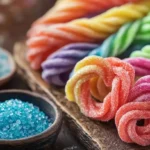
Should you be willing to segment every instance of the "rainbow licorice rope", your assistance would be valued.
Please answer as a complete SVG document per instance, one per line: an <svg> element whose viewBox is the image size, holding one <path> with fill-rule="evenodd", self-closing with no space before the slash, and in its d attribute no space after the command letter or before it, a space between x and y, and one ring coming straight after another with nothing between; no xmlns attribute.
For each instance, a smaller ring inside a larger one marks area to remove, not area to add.
<svg viewBox="0 0 150 150"><path fill-rule="evenodd" d="M74 74L68 81L65 88L67 100L73 101L77 103L81 111L84 115L98 120L107 121L113 118L114 118L115 114L119 107L126 103L127 101L128 95L134 81L134 70L131 65L125 62L120 60L117 58L103 58L95 56L91 56L85 58L77 63L75 68L75 72ZM92 96L96 98L100 101L103 101L103 103L94 100Z"/></svg>
<svg viewBox="0 0 150 150"><path fill-rule="evenodd" d="M43 62L42 67L43 70L42 75L43 79L50 83L60 86L64 86L66 82L68 79L69 74L77 62L83 58L88 55L88 53L92 50L90 49L94 49L99 46L97 45L99 44L81 43L77 43L75 44L70 44L63 47L59 50L54 53L48 57L46 61Z"/></svg>
<svg viewBox="0 0 150 150"><path fill-rule="evenodd" d="M117 111L115 119L116 124L120 138L125 142L130 143L136 143L140 145L145 146L150 145L150 76L145 76L138 80L135 85L130 92L129 96L129 100L127 100L131 102L124 105ZM144 121L144 125L142 126L138 126L137 123L139 120L143 120Z"/></svg>
<svg viewBox="0 0 150 150"><path fill-rule="evenodd" d="M54 54L55 57L51 56L46 60L45 60L43 64L45 64L49 67L44 67L45 65L42 66L43 70L44 70L42 75L45 80L56 85L61 85L61 86L65 85L66 81L61 77L65 75L67 80L68 74L73 68L76 63L90 53L90 55L94 55L92 54L103 56L103 57L120 55L122 58L122 53L126 52L125 55L127 55L127 54L130 49L135 50L134 45L136 48L136 45L141 44L140 46L145 45L143 44L149 43L150 32L149 28L146 27L150 25L150 15L149 15L144 18L135 22L127 24L120 28L118 32L115 34L106 39L103 44L99 47L98 46L98 45L87 43L71 44L62 48L61 48L59 52L56 51ZM133 52L136 53L140 53L139 51L137 52ZM59 67L60 69L61 67L61 73L60 71ZM64 63L61 62L64 61ZM96 49L93 48L95 47ZM55 69L55 74L54 72ZM148 74L143 74L146 75Z"/></svg>
<svg viewBox="0 0 150 150"><path fill-rule="evenodd" d="M36 21L33 24L31 29L28 33L29 36L33 36L37 29L38 30L39 30L44 26L61 23L67 22L84 16L99 12L112 7L121 5L130 2L135 1L137 0L106 0L108 1L100 0L62 0L58 0L53 8L49 10L46 14Z"/></svg>
<svg viewBox="0 0 150 150"><path fill-rule="evenodd" d="M45 60L47 56L56 50L64 45L71 43L78 42L90 42L101 41L99 40L104 39L108 36L113 33L122 25L130 21L135 20L139 18L141 18L145 15L150 11L150 1L148 0L144 0L134 4L127 4L123 6L117 8L113 8L102 14L97 16L90 19L80 19L72 21L68 23L55 25L45 29L44 30L39 32L35 37L30 38L27 42L29 49L27 53L27 57L33 69L38 69L41 67L41 63Z"/></svg>
<svg viewBox="0 0 150 150"><path fill-rule="evenodd" d="M149 42L150 32L150 28L148 28L150 25L150 14L147 15L149 16L144 17L144 18L131 23L126 24L120 28L118 32L117 33L112 35L105 40L101 46L92 51L89 55L95 55L105 57L113 56L117 56L121 54L126 51L131 44L136 43L141 43L141 41L145 41Z"/></svg>

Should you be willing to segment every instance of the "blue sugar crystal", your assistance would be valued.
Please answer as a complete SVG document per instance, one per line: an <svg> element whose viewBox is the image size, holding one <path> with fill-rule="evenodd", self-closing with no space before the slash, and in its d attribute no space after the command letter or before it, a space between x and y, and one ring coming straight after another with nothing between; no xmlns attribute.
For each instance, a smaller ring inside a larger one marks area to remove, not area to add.
<svg viewBox="0 0 150 150"><path fill-rule="evenodd" d="M1 49L0 52L0 77L3 77L8 75L11 71L10 64L7 54L5 54Z"/></svg>
<svg viewBox="0 0 150 150"><path fill-rule="evenodd" d="M44 112L40 111L40 109L32 104L27 102L24 102L20 100L16 99L10 99L12 100L7 100L4 102L0 103L0 139L8 139L6 140L14 139L18 139L32 136L40 133L47 129L48 127L52 125L53 121L53 119L46 116Z"/></svg>

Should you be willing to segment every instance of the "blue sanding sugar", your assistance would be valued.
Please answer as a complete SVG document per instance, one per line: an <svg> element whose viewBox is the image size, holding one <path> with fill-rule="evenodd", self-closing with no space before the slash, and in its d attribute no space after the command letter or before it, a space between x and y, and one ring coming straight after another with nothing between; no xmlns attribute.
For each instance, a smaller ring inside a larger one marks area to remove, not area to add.
<svg viewBox="0 0 150 150"><path fill-rule="evenodd" d="M1 49L0 51L0 77L3 77L7 75L11 72L11 70L8 57L7 54L5 54Z"/></svg>
<svg viewBox="0 0 150 150"><path fill-rule="evenodd" d="M0 103L0 139L17 139L27 137L29 137L40 133L47 129L48 127L52 125L53 121L53 119L47 116L41 111L40 111L38 107L33 105L33 104L16 99L9 99L11 100L7 100L4 102Z"/></svg>

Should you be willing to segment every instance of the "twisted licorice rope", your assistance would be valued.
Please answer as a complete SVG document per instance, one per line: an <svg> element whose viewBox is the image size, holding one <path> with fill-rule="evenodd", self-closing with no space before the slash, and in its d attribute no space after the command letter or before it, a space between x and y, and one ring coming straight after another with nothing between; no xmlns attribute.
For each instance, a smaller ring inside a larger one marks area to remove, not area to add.
<svg viewBox="0 0 150 150"><path fill-rule="evenodd" d="M150 145L150 76L145 76L138 80L135 85L130 92L129 97L129 101L131 102L124 105L117 111L115 119L116 124L120 138L125 142L130 143L136 143L140 145L145 146ZM144 125L142 126L138 126L137 123L139 120L143 120L144 118Z"/></svg>
<svg viewBox="0 0 150 150"><path fill-rule="evenodd" d="M148 0L144 0L134 4L127 4L118 8L114 8L110 10L109 10L101 15L94 17L90 19L80 19L64 24L55 25L45 29L44 30L37 33L37 36L30 38L27 43L29 50L27 54L28 59L31 64L32 69L39 69L42 61L50 54L62 46L70 43L79 42L91 42L100 41L100 40L105 38L116 31L120 26L130 21L135 20L139 18L141 18L149 12L150 8L150 1Z"/></svg>
<svg viewBox="0 0 150 150"><path fill-rule="evenodd" d="M75 19L86 16L87 15L92 13L96 13L112 7L121 5L130 2L135 1L137 0L106 0L108 1L100 0L79 0L60 0L56 2L55 6L51 9L43 16L41 18L34 22L31 29L28 33L29 36L33 36L36 31L42 29L43 27L44 26L61 23L67 22L72 20Z"/></svg>
<svg viewBox="0 0 150 150"><path fill-rule="evenodd" d="M126 24L119 29L118 32L112 35L105 40L101 46L92 51L91 52L89 55L95 55L105 57L113 56L117 56L121 54L127 50L128 50L129 46L137 41L139 41L140 44L142 40L143 41L149 41L150 33L150 28L148 28L150 25L150 13L148 16L144 17L144 18L131 23Z"/></svg>
<svg viewBox="0 0 150 150"><path fill-rule="evenodd" d="M95 56L91 56L85 58L77 63L75 68L75 72L74 74L68 81L65 88L66 94L67 99L71 101L75 101L78 105L82 113L87 116L98 120L107 121L113 118L114 118L115 114L119 107L126 103L127 101L128 95L134 81L134 70L131 65L116 58L102 58ZM98 100L102 100L101 97L104 97L103 103L98 102L94 100L92 96L97 97L98 94ZM107 92L108 88L111 88L111 92ZM91 93L96 94L91 96ZM95 82L96 79L99 82ZM93 86L95 87L93 90ZM108 93L105 95L103 94Z"/></svg>
<svg viewBox="0 0 150 150"><path fill-rule="evenodd" d="M61 48L61 49L57 51L48 57L48 58L42 65L43 70L42 75L43 79L50 83L60 86L64 86L68 78L68 76L70 72L75 65L78 61L86 56L90 51L90 50L95 48L98 47L98 44L82 43L79 43L75 44L70 44Z"/></svg>

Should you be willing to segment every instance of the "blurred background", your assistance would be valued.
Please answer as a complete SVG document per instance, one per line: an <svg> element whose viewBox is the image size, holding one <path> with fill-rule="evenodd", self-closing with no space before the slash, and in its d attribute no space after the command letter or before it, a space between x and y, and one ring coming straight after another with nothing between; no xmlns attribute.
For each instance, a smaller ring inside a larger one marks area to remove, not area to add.
<svg viewBox="0 0 150 150"><path fill-rule="evenodd" d="M56 0L0 0L0 46L1 46L11 51L14 43L15 42L21 39L25 38L26 33L29 28L30 27L32 22L44 14L48 9L54 5L55 1Z"/></svg>

